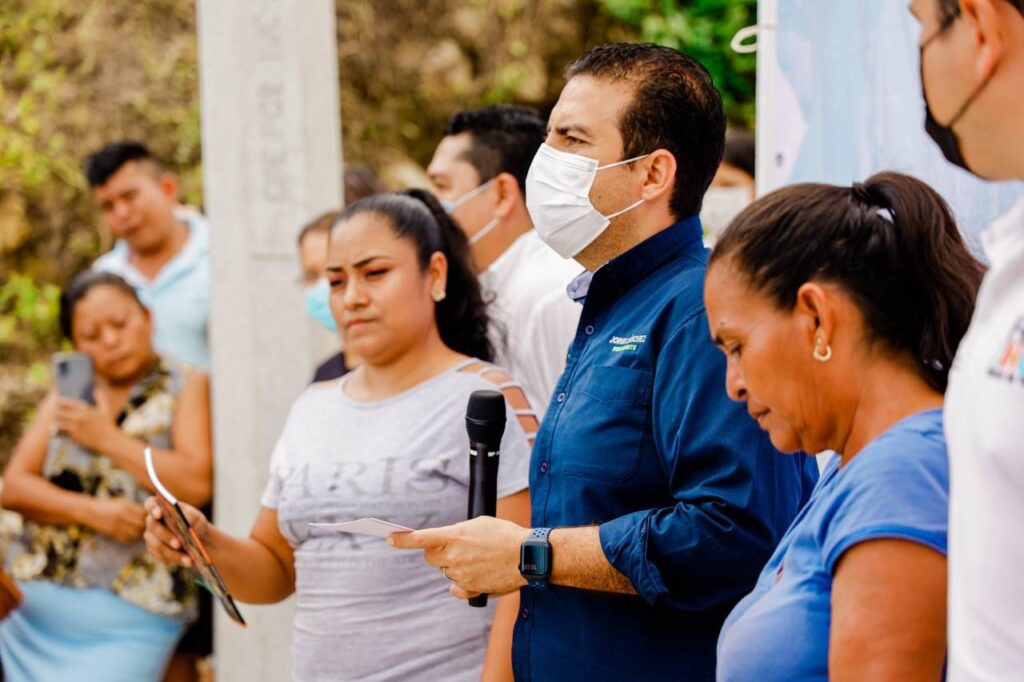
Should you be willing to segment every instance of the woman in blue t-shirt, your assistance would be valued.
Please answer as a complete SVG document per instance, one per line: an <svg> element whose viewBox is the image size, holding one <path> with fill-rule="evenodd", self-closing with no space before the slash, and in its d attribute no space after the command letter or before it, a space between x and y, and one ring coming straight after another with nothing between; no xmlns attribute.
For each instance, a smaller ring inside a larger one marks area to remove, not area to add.
<svg viewBox="0 0 1024 682"><path fill-rule="evenodd" d="M957 346L968 326L983 268L969 253L942 198L922 182L898 173L882 173L850 188L816 184L795 185L770 194L740 213L719 240L709 267L705 297L711 332L728 359L726 388L733 399L742 400L781 451L834 452L807 506L798 516L762 572L753 591L737 605L723 627L718 646L718 679L723 682L839 679L934 680L942 678L945 654L948 471L941 408L948 375Z"/></svg>

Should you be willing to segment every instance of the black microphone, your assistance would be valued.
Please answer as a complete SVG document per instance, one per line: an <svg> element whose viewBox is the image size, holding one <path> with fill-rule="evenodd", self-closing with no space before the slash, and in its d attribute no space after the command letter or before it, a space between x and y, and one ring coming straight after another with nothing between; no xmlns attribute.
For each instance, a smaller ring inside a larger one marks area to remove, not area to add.
<svg viewBox="0 0 1024 682"><path fill-rule="evenodd" d="M506 406L503 394L493 390L479 390L472 393L467 406L466 421L470 444L469 456L470 464L470 478L467 519L483 516L496 516L497 482L500 446L506 423ZM487 605L488 594L482 594L469 600L469 606L482 607Z"/></svg>

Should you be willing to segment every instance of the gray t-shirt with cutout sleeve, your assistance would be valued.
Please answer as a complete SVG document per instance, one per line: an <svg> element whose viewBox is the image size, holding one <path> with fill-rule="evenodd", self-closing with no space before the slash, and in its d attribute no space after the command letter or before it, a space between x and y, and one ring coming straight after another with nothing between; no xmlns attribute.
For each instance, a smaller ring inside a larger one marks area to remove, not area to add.
<svg viewBox="0 0 1024 682"><path fill-rule="evenodd" d="M343 394L344 379L310 386L295 402L272 456L270 479L262 499L263 506L277 510L280 530L296 551L297 598L292 647L292 678L298 682L350 680L396 681L423 680L479 680L495 601L485 609L472 608L452 597L440 572L425 563L421 552L389 548L383 539L316 529L307 524L375 517L417 529L451 524L465 519L469 482L468 442L464 418L469 395L476 389L496 389L492 382L474 373L459 371L467 362L390 399L374 403L357 403ZM499 499L527 488L530 445L510 407L499 466Z"/></svg>

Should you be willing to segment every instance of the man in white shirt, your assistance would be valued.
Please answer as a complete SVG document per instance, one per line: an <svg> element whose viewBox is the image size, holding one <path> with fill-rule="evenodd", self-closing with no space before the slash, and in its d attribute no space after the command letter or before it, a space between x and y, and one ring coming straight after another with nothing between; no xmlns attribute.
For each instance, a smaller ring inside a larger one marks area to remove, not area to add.
<svg viewBox="0 0 1024 682"><path fill-rule="evenodd" d="M944 419L949 450L951 482L949 542L949 649L948 678L955 682L992 682L1023 679L1024 671L1024 537L1018 525L1024 517L1024 243L1024 200L982 235L983 247L991 266L980 291L972 324L957 352L947 388ZM911 9L921 25L921 72L928 113L925 127L950 162L987 179L1024 179L1024 11L1024 0L912 0Z"/></svg>
<svg viewBox="0 0 1024 682"><path fill-rule="evenodd" d="M154 344L158 351L205 371L210 369L207 335L209 303L209 237L206 222L198 212L181 210L179 206L179 186L174 175L166 171L145 145L130 140L108 144L88 159L85 173L104 222L117 241L113 249L99 258L92 267L119 275L135 288L142 302L151 312L154 322Z"/></svg>
<svg viewBox="0 0 1024 682"><path fill-rule="evenodd" d="M581 309L566 293L566 287L583 269L573 261L561 258L537 237L525 205L525 179L535 153L546 137L546 122L531 108L506 105L497 105L475 110L457 112L451 117L427 170L434 192L468 237L485 295L493 297L490 311L496 323L490 333L498 355L498 363L520 382L538 417L542 417L564 366L569 346L573 340Z"/></svg>

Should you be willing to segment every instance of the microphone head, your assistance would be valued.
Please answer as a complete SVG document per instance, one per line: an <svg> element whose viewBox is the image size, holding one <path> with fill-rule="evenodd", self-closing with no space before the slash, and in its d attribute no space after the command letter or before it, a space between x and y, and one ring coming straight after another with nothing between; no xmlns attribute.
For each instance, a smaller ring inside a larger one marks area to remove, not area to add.
<svg viewBox="0 0 1024 682"><path fill-rule="evenodd" d="M484 443L497 449L505 429L506 421L506 406L503 394L493 390L479 390L472 393L468 402L466 417L467 431L471 441L477 443Z"/></svg>

